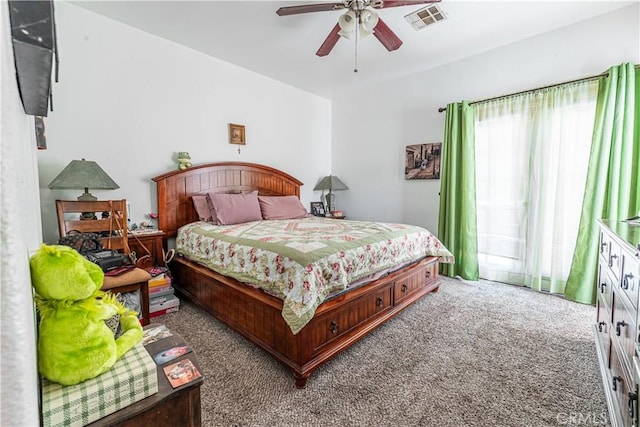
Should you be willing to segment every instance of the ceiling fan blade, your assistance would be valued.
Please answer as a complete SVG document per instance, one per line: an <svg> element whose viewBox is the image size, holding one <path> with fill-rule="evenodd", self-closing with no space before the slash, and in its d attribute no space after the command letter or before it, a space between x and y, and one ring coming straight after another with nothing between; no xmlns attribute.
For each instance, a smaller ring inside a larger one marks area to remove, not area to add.
<svg viewBox="0 0 640 427"><path fill-rule="evenodd" d="M340 38L339 32L340 28L339 24L336 24L327 37L321 46L316 53L316 55L321 57L329 54Z"/></svg>
<svg viewBox="0 0 640 427"><path fill-rule="evenodd" d="M346 7L344 3L321 3L319 4L301 5L297 6L283 7L280 8L276 11L277 15L282 16L298 14L314 12L326 11L330 11L343 9Z"/></svg>
<svg viewBox="0 0 640 427"><path fill-rule="evenodd" d="M377 39L381 42L388 51L392 51L398 49L403 43L393 31L384 23L382 19L379 19L378 23L374 29L374 34Z"/></svg>
<svg viewBox="0 0 640 427"><path fill-rule="evenodd" d="M385 8L405 6L411 6L415 5L433 3L437 3L441 1L442 0L432 0L404 1L384 0L382 6L379 8Z"/></svg>

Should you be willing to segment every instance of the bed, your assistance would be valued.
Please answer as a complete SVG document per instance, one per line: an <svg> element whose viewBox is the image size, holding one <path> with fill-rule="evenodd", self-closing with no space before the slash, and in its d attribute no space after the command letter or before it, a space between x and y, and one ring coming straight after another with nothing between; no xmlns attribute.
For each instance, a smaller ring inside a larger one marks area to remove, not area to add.
<svg viewBox="0 0 640 427"><path fill-rule="evenodd" d="M321 365L365 336L371 331L429 293L437 291L440 284L438 274L439 256L423 256L416 261L406 262L399 268L386 270L381 276L347 290L333 293L316 305L303 323L293 327L284 314L287 304L275 294L243 283L238 279L213 270L195 257L193 261L184 256L175 256L170 265L175 289L183 297L204 309L216 318L269 353L292 370L296 387L304 388L311 373ZM207 229L206 224L199 223L191 197L211 193L249 193L257 190L260 196L299 196L302 183L284 172L264 165L239 162L222 162L195 166L184 170L176 170L153 178L157 185L158 215L159 228L166 232L167 238L175 238L181 229L181 241L186 230ZM322 219L328 227L340 228L344 220ZM449 253L444 247L442 254ZM453 260L443 257L448 263Z"/></svg>

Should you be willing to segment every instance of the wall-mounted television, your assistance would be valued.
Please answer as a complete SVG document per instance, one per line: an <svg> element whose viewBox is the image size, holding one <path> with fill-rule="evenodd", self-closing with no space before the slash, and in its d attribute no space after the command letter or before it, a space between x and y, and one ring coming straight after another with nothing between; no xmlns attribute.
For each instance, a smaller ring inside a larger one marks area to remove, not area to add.
<svg viewBox="0 0 640 427"><path fill-rule="evenodd" d="M51 80L54 57L55 54L57 72L57 60L54 9L53 0L33 0L23 1L9 0L8 4L10 15L12 39L17 80L22 103L26 114L38 116L47 116L51 92Z"/></svg>

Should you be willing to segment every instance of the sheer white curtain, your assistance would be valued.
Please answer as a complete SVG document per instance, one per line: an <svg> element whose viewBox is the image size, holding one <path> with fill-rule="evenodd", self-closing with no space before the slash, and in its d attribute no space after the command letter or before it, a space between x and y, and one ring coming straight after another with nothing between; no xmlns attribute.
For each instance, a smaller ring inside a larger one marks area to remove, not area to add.
<svg viewBox="0 0 640 427"><path fill-rule="evenodd" d="M563 292L570 268L576 240L594 122L597 80L575 83L475 104L476 112L475 136L476 152L478 243L480 278L528 286L534 289L559 293Z"/></svg>

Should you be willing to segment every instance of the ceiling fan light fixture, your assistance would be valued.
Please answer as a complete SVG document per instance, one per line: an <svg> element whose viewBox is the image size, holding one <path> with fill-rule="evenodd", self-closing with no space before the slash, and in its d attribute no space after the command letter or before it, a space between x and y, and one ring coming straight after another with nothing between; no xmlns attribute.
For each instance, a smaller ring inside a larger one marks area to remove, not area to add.
<svg viewBox="0 0 640 427"><path fill-rule="evenodd" d="M347 39L351 39L355 27L356 21L356 16L353 11L349 10L349 11L345 13L339 17L338 22L340 28L339 35Z"/></svg>
<svg viewBox="0 0 640 427"><path fill-rule="evenodd" d="M360 33L360 37L363 39L373 34L375 28L379 21L379 18L377 13L371 10L366 9L361 12L360 17L360 27L359 25Z"/></svg>

